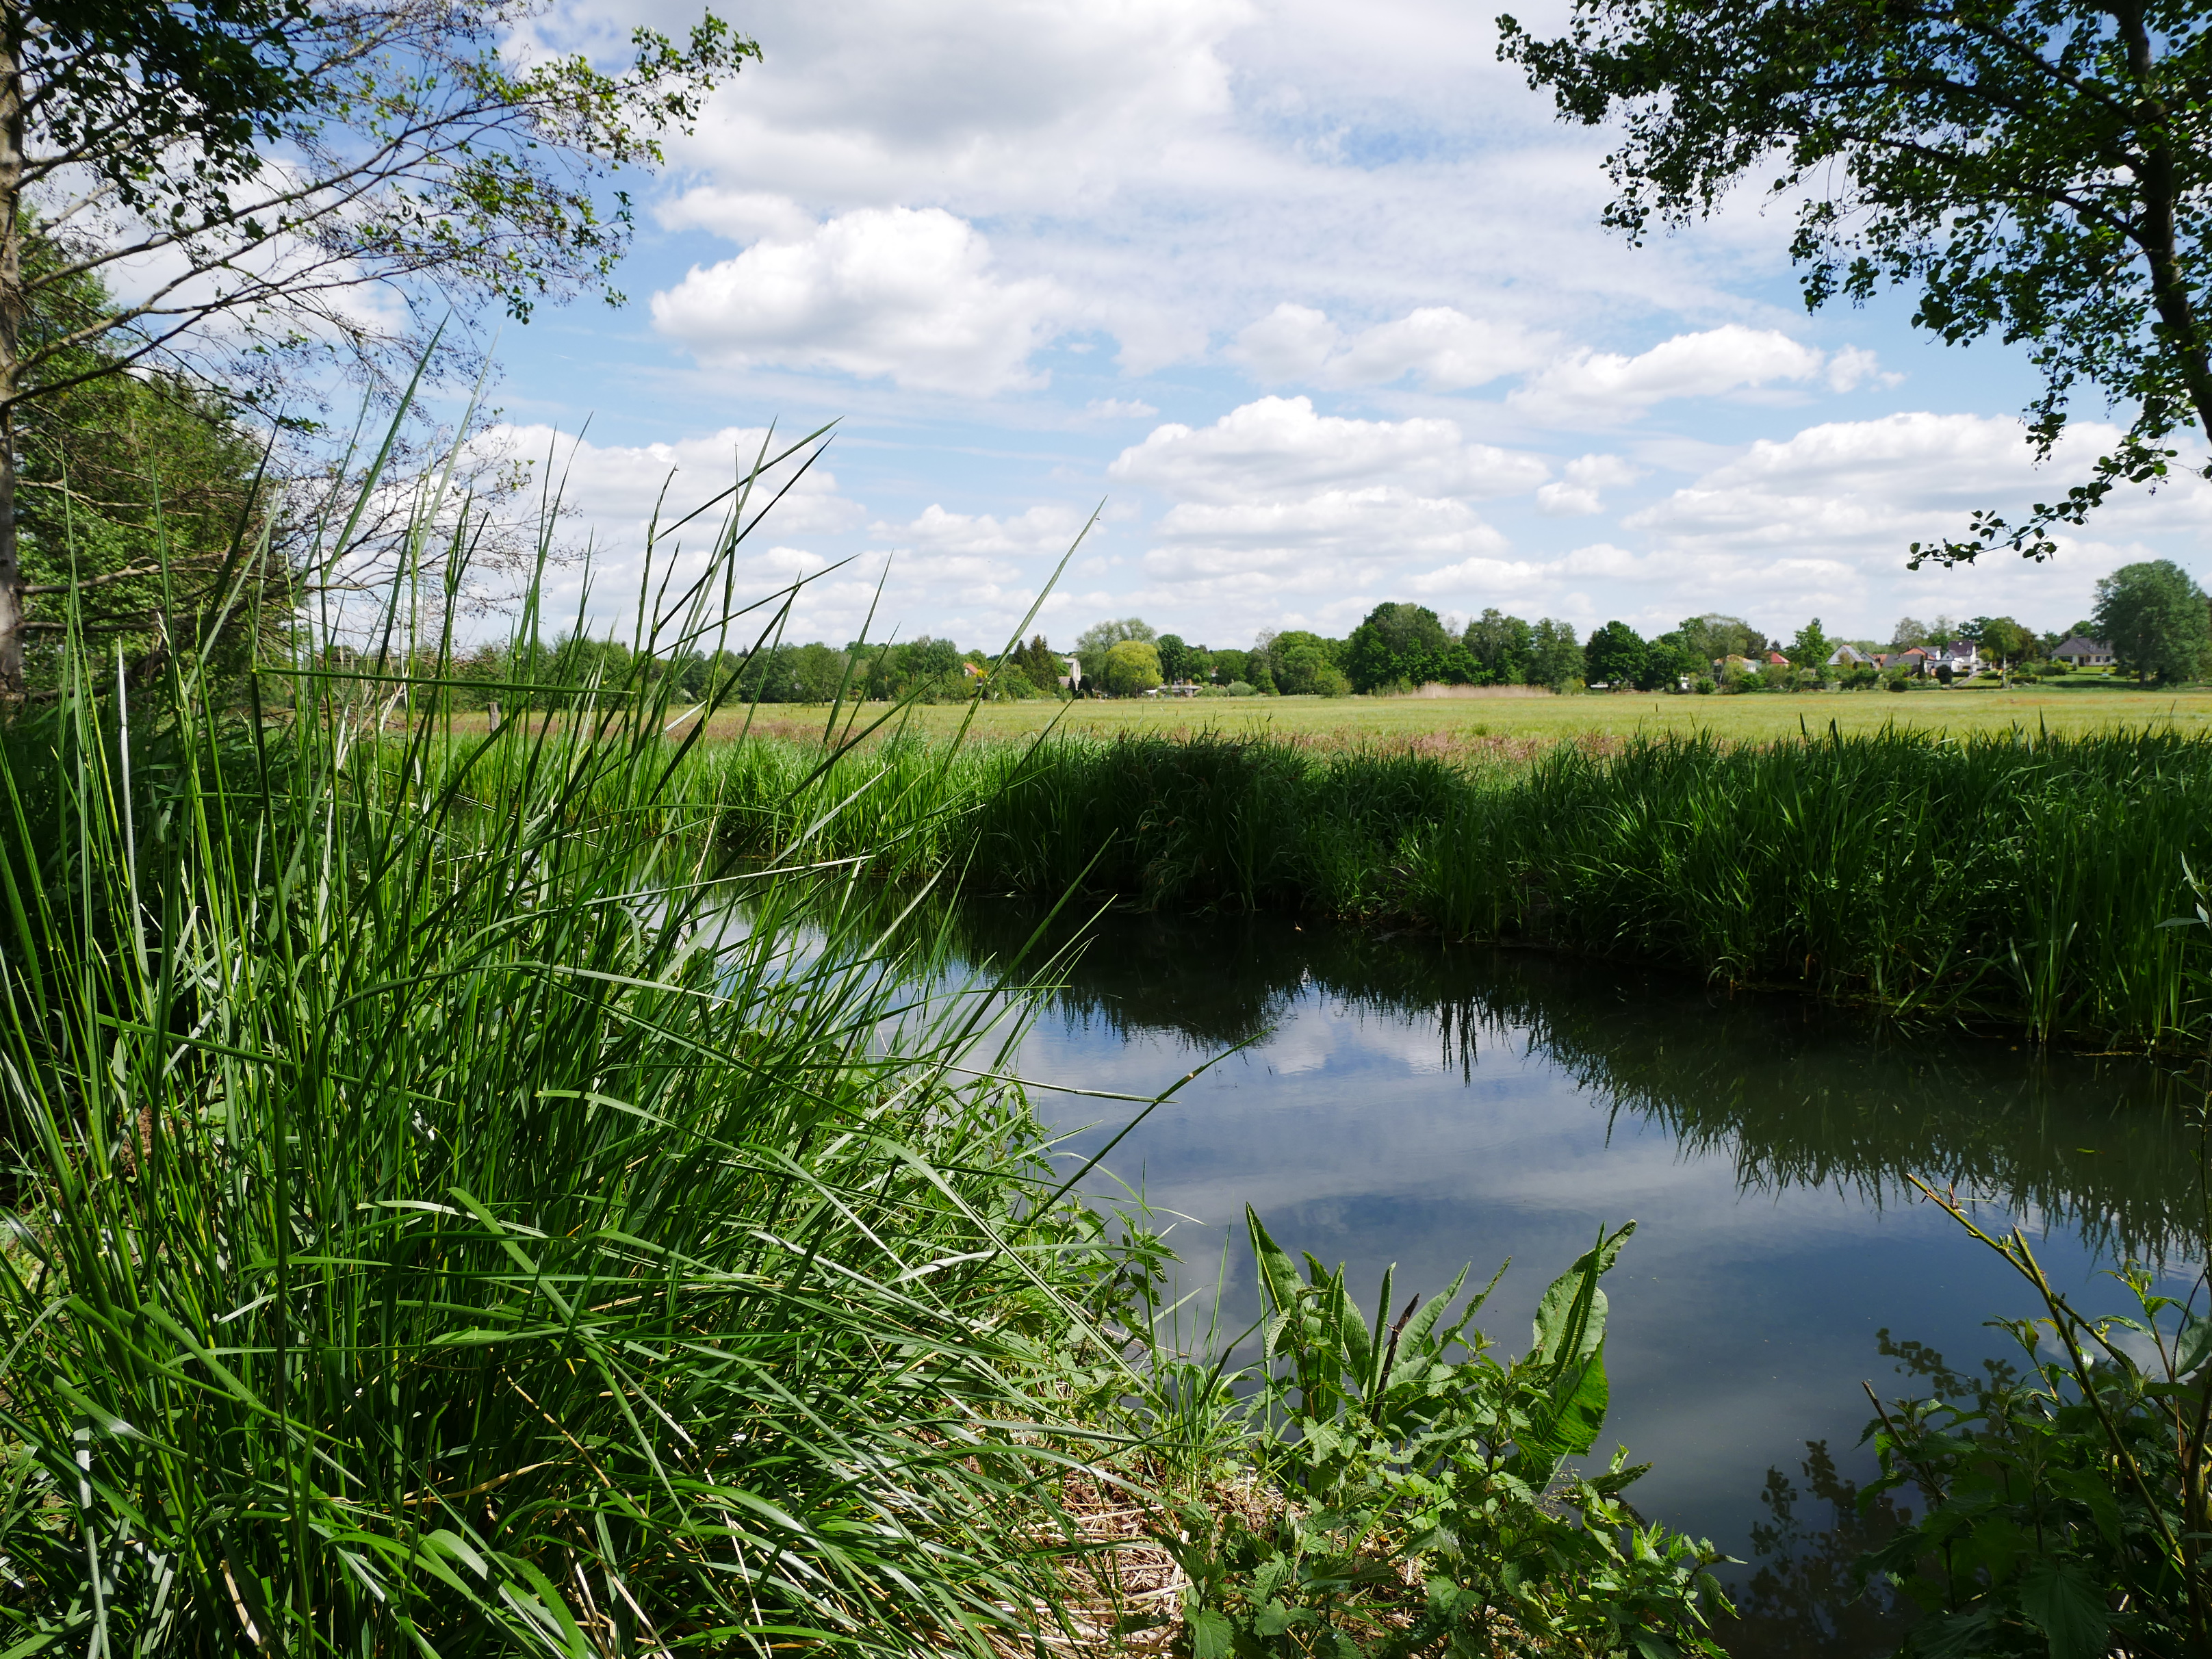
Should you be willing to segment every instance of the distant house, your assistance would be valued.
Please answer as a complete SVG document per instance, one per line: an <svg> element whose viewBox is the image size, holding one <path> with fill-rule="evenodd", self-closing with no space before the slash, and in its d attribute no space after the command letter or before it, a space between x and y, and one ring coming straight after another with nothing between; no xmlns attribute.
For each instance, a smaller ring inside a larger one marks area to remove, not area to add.
<svg viewBox="0 0 2212 1659"><path fill-rule="evenodd" d="M1888 667L1901 667L1916 675L1923 675L1929 672L1934 653L1926 647L1914 647L1889 655L1885 665Z"/></svg>
<svg viewBox="0 0 2212 1659"><path fill-rule="evenodd" d="M1937 672L1948 667L1954 677L1962 677L1978 672L1984 665L1978 646L1969 641L1955 640L1947 645L1935 648L1928 665L1928 672Z"/></svg>
<svg viewBox="0 0 2212 1659"><path fill-rule="evenodd" d="M1747 656L1731 654L1715 660L1712 665L1716 675L1721 675L1729 670L1741 670L1747 672L1754 671L1761 665Z"/></svg>
<svg viewBox="0 0 2212 1659"><path fill-rule="evenodd" d="M1765 653L1765 661L1766 665L1787 668L1790 665L1790 660L1779 653L1770 650Z"/></svg>
<svg viewBox="0 0 2212 1659"><path fill-rule="evenodd" d="M2074 634L2052 650L2051 654L2054 659L2068 663L2071 667L2110 666L2116 661L2111 646L2106 641L2094 640Z"/></svg>
<svg viewBox="0 0 2212 1659"><path fill-rule="evenodd" d="M1841 668L1854 668L1879 663L1878 657L1862 653L1848 643L1838 647L1826 660L1829 666Z"/></svg>
<svg viewBox="0 0 2212 1659"><path fill-rule="evenodd" d="M1064 659L1067 672L1058 678L1058 683L1061 689L1073 692L1079 689L1082 680L1082 672L1079 659L1073 657Z"/></svg>

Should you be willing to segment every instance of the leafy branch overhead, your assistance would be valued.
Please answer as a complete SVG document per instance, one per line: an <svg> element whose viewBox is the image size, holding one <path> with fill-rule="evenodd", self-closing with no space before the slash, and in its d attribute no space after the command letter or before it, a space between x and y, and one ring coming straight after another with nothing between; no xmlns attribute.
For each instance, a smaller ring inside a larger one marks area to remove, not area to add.
<svg viewBox="0 0 2212 1659"><path fill-rule="evenodd" d="M2187 0L2093 5L2075 0L1576 0L1567 33L1547 40L1502 16L1500 54L1553 94L1564 119L1614 125L1623 136L1607 162L1617 191L1605 220L1632 239L1711 214L1737 186L1752 182L1797 207L1793 251L1809 308L1840 295L1862 303L1886 285L1919 289L1914 322L1954 345L1990 335L2026 348L2044 386L2027 413L2038 459L2047 459L2063 434L2077 389L2134 412L2125 433L2083 482L2015 522L1993 509L1977 513L1966 538L1913 546L1911 563L1957 564L2000 544L2044 559L2057 526L2077 526L2122 483L2156 484L2179 453L2176 437L2192 424L2212 431L2212 350L2207 341L2208 98L2212 98L2212 21Z"/></svg>
<svg viewBox="0 0 2212 1659"><path fill-rule="evenodd" d="M158 372L232 402L291 414L314 402L316 363L390 386L428 353L433 374L459 368L467 331L442 325L489 307L526 322L539 303L606 287L633 224L623 174L661 163L663 134L690 129L710 93L760 50L710 12L678 38L639 25L618 53L547 50L548 0L0 0L0 437L27 404L126 370ZM0 441L0 699L23 691L26 586L16 537L15 445Z"/></svg>
<svg viewBox="0 0 2212 1659"><path fill-rule="evenodd" d="M20 87L24 149L15 191L38 206L50 235L80 239L82 257L57 277L160 254L165 276L134 306L88 326L134 329L144 349L186 345L190 331L217 313L235 313L262 344L283 344L301 330L369 347L380 327L337 296L365 283L427 284L406 297L466 306L488 298L522 319L538 301L602 283L625 246L632 216L626 193L605 188L617 169L659 164L662 132L690 128L708 91L760 52L709 12L679 41L641 25L630 33L627 63L608 70L583 53L535 53L524 49L544 4L520 0L465 7L444 0L336 5L312 0L200 0L155 10L120 0L7 8L12 76Z"/></svg>

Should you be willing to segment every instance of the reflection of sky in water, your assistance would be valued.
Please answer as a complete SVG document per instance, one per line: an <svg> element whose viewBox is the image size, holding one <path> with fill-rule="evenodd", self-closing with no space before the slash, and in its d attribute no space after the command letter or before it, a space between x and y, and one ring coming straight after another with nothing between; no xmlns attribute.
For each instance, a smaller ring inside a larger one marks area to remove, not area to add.
<svg viewBox="0 0 2212 1659"><path fill-rule="evenodd" d="M1249 1005L1274 1020L1273 1033L1192 1081L1115 1149L1106 1165L1159 1210L1194 1217L1174 1229L1189 1285L1209 1281L1226 1241L1231 1258L1224 1319L1240 1330L1257 1310L1240 1218L1249 1200L1286 1247L1351 1263L1364 1295L1395 1261L1400 1290L1439 1289L1470 1259L1477 1283L1508 1255L1516 1261L1480 1322L1509 1352L1521 1350L1540 1291L1605 1224L1634 1218L1640 1227L1611 1278L1611 1432L1655 1468L1632 1495L1645 1511L1745 1555L1765 1472L1825 1438L1850 1474L1867 1466L1851 1449L1869 1413L1860 1380L1887 1394L1911 1391L1876 1350L1880 1328L1940 1347L1954 1365L2007 1350L1983 1321L2033 1312L2025 1284L1880 1164L1885 1124L1893 1121L1910 1166L1976 1191L2012 1192L2018 1212L2162 1206L2185 1158L2143 1073L2036 1060L1999 1042L1887 1037L1786 1002L1717 1005L1681 983L1423 947L1413 967L1294 960L1340 948L1328 935L1260 924L1171 924L1113 920L1022 1045L1020 1072L1040 1083L1150 1097L1175 1081L1232 1025L1220 988L1244 974L1271 982ZM1468 1057L1440 1013L1501 974L1538 976L1514 991L1525 1022L1478 1024ZM2086 1286L2100 1261L2073 1223L2054 1219L2037 1246L2061 1285ZM1127 1109L1039 1091L1040 1111L1056 1126L1103 1125L1073 1137L1073 1151L1095 1150ZM1832 1160L1817 1184L1756 1177L1759 1170L1802 1168L1808 1155ZM1636 1074L1625 1106L1608 1082L1662 1051L1677 1058ZM2094 1171L2081 1202L2064 1200L2080 1170Z"/></svg>

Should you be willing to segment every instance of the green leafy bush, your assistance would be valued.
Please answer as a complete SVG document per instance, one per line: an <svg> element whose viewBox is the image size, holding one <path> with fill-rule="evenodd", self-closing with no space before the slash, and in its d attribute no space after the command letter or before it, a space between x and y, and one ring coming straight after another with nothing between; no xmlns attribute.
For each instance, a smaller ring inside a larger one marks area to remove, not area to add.
<svg viewBox="0 0 2212 1659"><path fill-rule="evenodd" d="M1960 1377L1924 1351L1899 1350L1939 1383L1935 1397L1881 1406L1870 1431L1883 1473L1860 1497L1867 1505L1900 1488L1917 1489L1924 1510L1861 1568L1902 1589L1923 1611L1907 1648L1930 1659L1970 1655L2095 1659L2112 1652L2175 1659L2212 1652L2212 1317L2156 1290L2153 1273L2133 1264L2112 1275L2130 1293L2131 1314L2086 1318L2051 1284L2020 1229L1999 1238L1984 1231L1950 1194L1922 1188L2027 1279L2045 1307L2044 1317L2002 1322L2021 1349L2019 1363L1990 1364L1980 1379Z"/></svg>
<svg viewBox="0 0 2212 1659"><path fill-rule="evenodd" d="M1256 1522L1232 1506L1188 1505L1168 1546L1190 1578L1186 1612L1194 1659L1302 1655L1491 1654L1509 1638L1518 1650L1598 1655L1720 1654L1706 1631L1708 1612L1729 1606L1710 1568L1723 1559L1712 1547L1639 1521L1621 1494L1644 1471L1618 1450L1605 1472L1588 1476L1571 1467L1601 1435L1609 1398L1603 1347L1607 1307L1598 1283L1634 1227L1607 1233L1545 1292L1528 1353L1503 1364L1472 1321L1504 1269L1453 1314L1467 1269L1439 1297L1412 1298L1393 1320L1393 1274L1386 1273L1371 1320L1353 1304L1342 1267L1330 1271L1309 1255L1304 1275L1247 1209L1266 1310L1258 1386L1246 1409L1256 1435L1249 1453L1277 1501Z"/></svg>

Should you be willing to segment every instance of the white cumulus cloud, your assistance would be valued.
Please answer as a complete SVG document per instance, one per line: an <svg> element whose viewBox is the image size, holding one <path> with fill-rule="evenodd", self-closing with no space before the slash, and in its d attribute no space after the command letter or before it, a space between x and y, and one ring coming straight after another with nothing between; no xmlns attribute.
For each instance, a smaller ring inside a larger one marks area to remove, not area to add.
<svg viewBox="0 0 2212 1659"><path fill-rule="evenodd" d="M1536 458L1468 441L1455 421L1431 416L1391 422L1320 416L1307 398L1266 397L1239 407L1205 428L1170 422L1156 428L1141 444L1125 449L1107 470L1113 478L1152 485L1182 499L1225 502L1275 499L1338 483L1398 482L1437 495L1480 497L1517 494L1541 482L1548 469Z"/></svg>
<svg viewBox="0 0 2212 1659"><path fill-rule="evenodd" d="M2057 560L2033 565L2000 548L1960 570L1904 571L1908 545L1963 535L1972 509L1993 507L2014 517L2086 477L2092 461L2118 436L2115 428L2091 422L2075 427L2050 463L2038 466L2018 418L1911 411L1867 421L1819 423L1784 440L1765 440L1623 521L1657 544L1639 567L1682 596L1717 605L1764 605L1778 616L1932 614L2015 614L2042 627L2063 627L2089 608L2095 579L2128 559L2156 556L2141 544L2062 535ZM2116 495L2087 528L2100 538L2212 532L2212 485L2182 476L2153 495L2137 490Z"/></svg>
<svg viewBox="0 0 2212 1659"><path fill-rule="evenodd" d="M986 395L1041 383L1027 360L1055 331L1065 303L1055 284L1040 277L1006 282L994 274L988 240L968 222L940 209L860 209L837 216L792 240L760 239L732 258L693 270L674 287L654 295L651 307L656 327L710 364L767 363L890 378L903 386Z"/></svg>
<svg viewBox="0 0 2212 1659"><path fill-rule="evenodd" d="M1261 545L1315 550L1368 549L1395 555L1434 555L1503 547L1503 538L1462 501L1419 496L1396 486L1381 485L1356 489L1333 489L1288 501L1178 504L1158 521L1155 532L1167 541L1212 547ZM1188 546L1153 555L1149 567L1163 575L1194 556Z"/></svg>
<svg viewBox="0 0 2212 1659"><path fill-rule="evenodd" d="M1548 516L1584 516L1602 511L1601 490L1625 486L1643 477L1643 470L1619 455L1592 453L1578 458L1565 465L1563 479L1543 484L1535 494L1539 510Z"/></svg>
<svg viewBox="0 0 2212 1659"><path fill-rule="evenodd" d="M1553 337L1530 333L1518 324L1473 318L1449 306L1417 308L1404 318L1370 327L1348 337L1323 312L1285 302L1240 332L1227 354L1267 381L1304 381L1334 386L1382 385L1411 374L1434 391L1461 390L1536 367L1550 354Z"/></svg>
<svg viewBox="0 0 2212 1659"><path fill-rule="evenodd" d="M1586 421L1610 423L1632 419L1667 399L1720 396L1781 383L1801 385L1814 380L1830 362L1826 354L1779 332L1730 324L1713 330L1675 336L1635 356L1577 349L1537 371L1508 398L1516 412L1555 425ZM1873 373L1873 353L1850 353L1845 372L1854 383Z"/></svg>
<svg viewBox="0 0 2212 1659"><path fill-rule="evenodd" d="M490 428L484 441L492 453L510 455L551 478L565 509L593 532L596 541L613 557L641 545L647 524L658 509L660 523L668 526L738 482L763 457L765 428L730 427L698 437L636 446L593 443L542 424L501 424ZM865 508L841 494L835 472L817 462L777 501L767 523L779 537L849 530L865 520ZM798 471L804 452L769 472L754 491L754 506L761 506ZM683 534L687 544L704 543L722 520L717 507L702 514ZM785 440L771 441L770 456L788 447Z"/></svg>
<svg viewBox="0 0 2212 1659"><path fill-rule="evenodd" d="M673 146L684 163L708 162L735 187L798 192L811 199L873 204L960 195L999 210L1025 207L1059 210L1111 189L1121 173L1219 121L1231 109L1230 70L1218 52L1223 41L1258 14L1248 0L1119 0L1107 6L1042 0L969 0L952 7L927 0L853 0L830 7L796 0L758 0L746 9L743 27L763 44L765 57L713 99L695 134ZM611 45L637 21L635 4L586 0L584 13L603 15Z"/></svg>
<svg viewBox="0 0 2212 1659"><path fill-rule="evenodd" d="M1468 441L1455 421L1434 417L1375 422L1318 414L1309 398L1264 398L1240 406L1205 428L1168 423L1124 451L1109 470L1116 479L1157 489L1173 502L1152 526L1155 544L1141 561L1152 592L1178 611L1204 611L1264 626L1272 608L1292 604L1310 625L1352 626L1408 566L1496 556L1505 539L1469 505L1473 500L1528 490L1547 476L1541 460Z"/></svg>
<svg viewBox="0 0 2212 1659"><path fill-rule="evenodd" d="M934 502L912 520L902 526L878 522L871 530L878 538L893 538L914 546L943 553L1000 555L1063 554L1085 525L1085 515L1066 507L1045 503L1002 520L989 514L969 515L950 512Z"/></svg>

